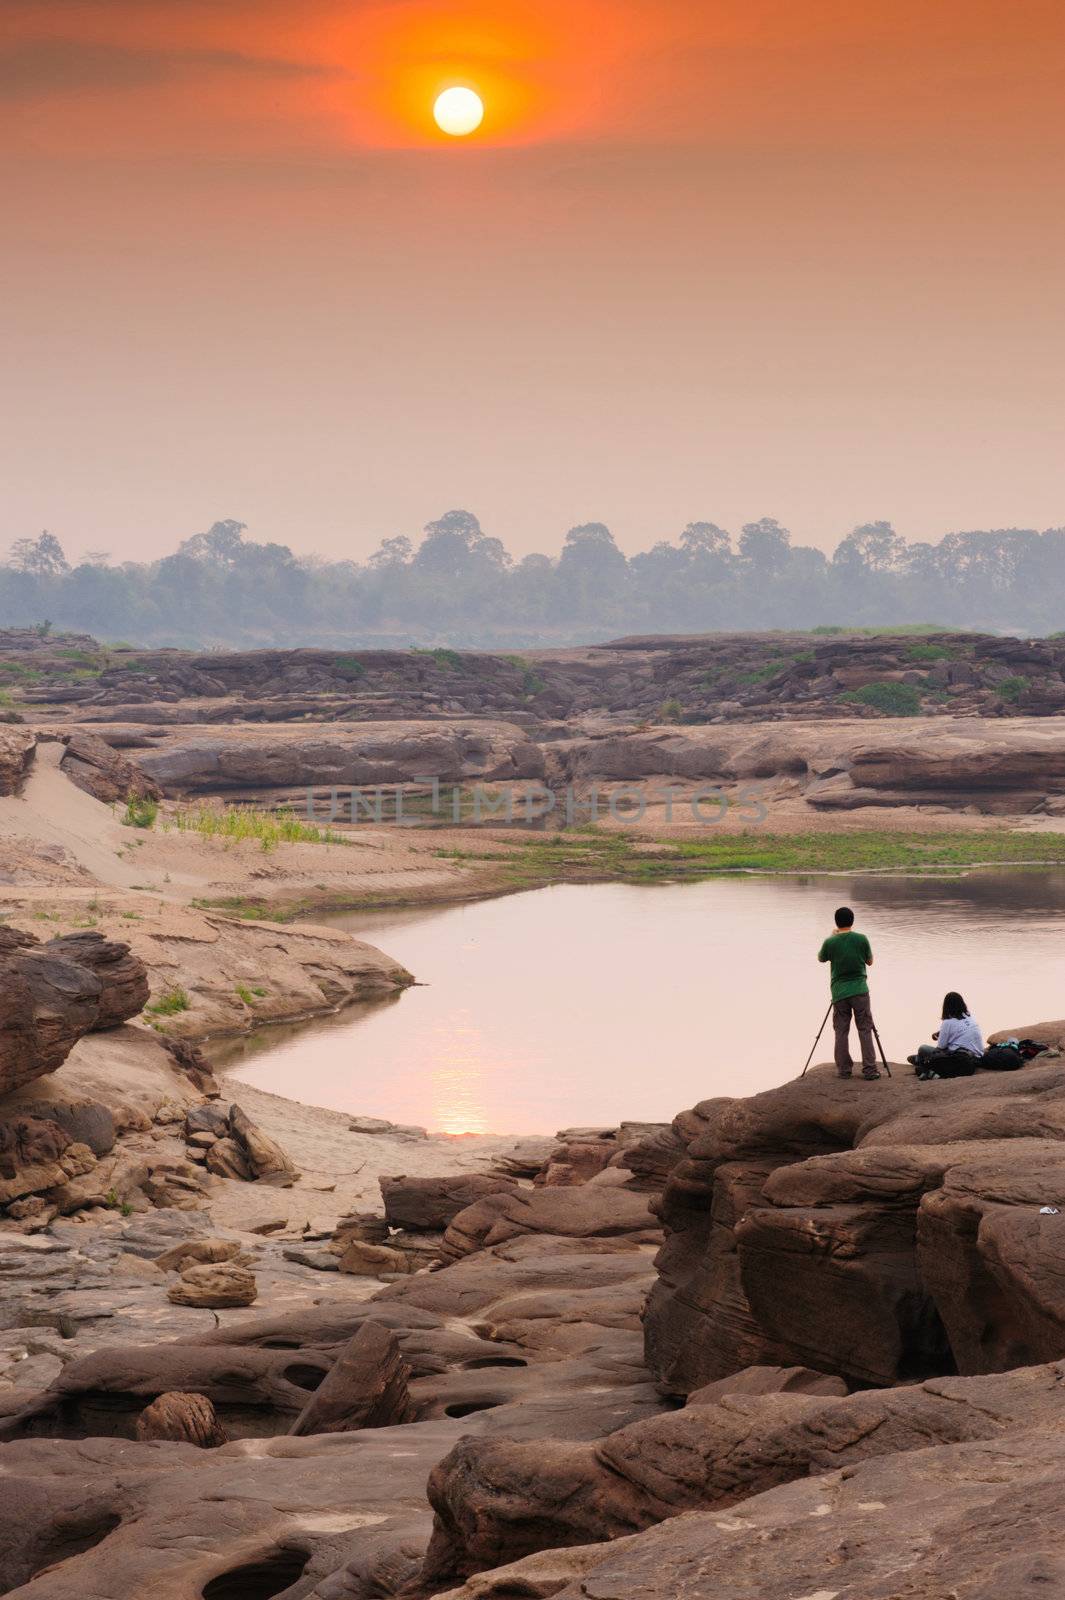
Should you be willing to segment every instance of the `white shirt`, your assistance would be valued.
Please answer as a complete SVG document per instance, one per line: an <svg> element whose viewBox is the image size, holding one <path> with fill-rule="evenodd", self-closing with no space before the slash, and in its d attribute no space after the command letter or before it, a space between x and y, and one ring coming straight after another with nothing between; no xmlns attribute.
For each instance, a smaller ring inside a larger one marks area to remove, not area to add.
<svg viewBox="0 0 1065 1600"><path fill-rule="evenodd" d="M937 1041L938 1048L945 1050L965 1050L975 1055L984 1055L985 1046L979 1026L971 1016L967 1015L961 1019L946 1018L941 1021Z"/></svg>

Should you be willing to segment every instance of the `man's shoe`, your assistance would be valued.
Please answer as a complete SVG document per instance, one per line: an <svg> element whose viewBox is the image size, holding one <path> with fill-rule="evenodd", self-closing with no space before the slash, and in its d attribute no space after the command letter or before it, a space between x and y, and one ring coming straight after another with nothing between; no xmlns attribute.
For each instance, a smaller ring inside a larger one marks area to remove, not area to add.
<svg viewBox="0 0 1065 1600"><path fill-rule="evenodd" d="M872 1070L863 1070L862 1077L864 1081L873 1081L877 1080L882 1076L878 1069Z"/></svg>
<svg viewBox="0 0 1065 1600"><path fill-rule="evenodd" d="M915 1067L919 1066L919 1059L917 1055L913 1054L907 1056L907 1062Z"/></svg>
<svg viewBox="0 0 1065 1600"><path fill-rule="evenodd" d="M850 1079L854 1076L852 1071L838 1071L837 1076L841 1079Z"/></svg>

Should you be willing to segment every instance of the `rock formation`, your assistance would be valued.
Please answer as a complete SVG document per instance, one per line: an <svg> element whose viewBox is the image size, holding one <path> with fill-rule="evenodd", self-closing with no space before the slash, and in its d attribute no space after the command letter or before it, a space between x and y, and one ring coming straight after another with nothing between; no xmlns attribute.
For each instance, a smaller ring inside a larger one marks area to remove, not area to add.
<svg viewBox="0 0 1065 1600"><path fill-rule="evenodd" d="M42 944L29 935L0 928L0 1096L42 1075L57 1071L78 1039L91 1030L111 1028L139 1012L149 996L145 964L131 956L127 945L111 942L94 933L77 934Z"/></svg>

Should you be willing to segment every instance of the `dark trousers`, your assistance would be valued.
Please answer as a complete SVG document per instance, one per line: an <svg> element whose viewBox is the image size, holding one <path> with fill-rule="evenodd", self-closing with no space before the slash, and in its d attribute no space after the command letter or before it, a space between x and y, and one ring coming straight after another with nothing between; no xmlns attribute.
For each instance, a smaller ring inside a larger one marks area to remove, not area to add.
<svg viewBox="0 0 1065 1600"><path fill-rule="evenodd" d="M869 994L861 994L834 1001L833 1006L833 1022L835 1037L835 1062L837 1070L841 1075L851 1075L853 1066L849 1045L850 1026L853 1018L860 1040L863 1071L867 1076L877 1073L877 1061L873 1033L873 1020Z"/></svg>

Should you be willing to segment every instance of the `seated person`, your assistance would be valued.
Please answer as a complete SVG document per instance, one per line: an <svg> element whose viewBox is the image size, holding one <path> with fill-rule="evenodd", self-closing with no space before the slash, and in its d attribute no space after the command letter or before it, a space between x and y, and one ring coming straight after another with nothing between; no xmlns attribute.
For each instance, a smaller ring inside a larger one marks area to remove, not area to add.
<svg viewBox="0 0 1065 1600"><path fill-rule="evenodd" d="M964 998L958 992L950 991L944 997L940 1027L933 1035L936 1045L920 1045L915 1055L907 1057L921 1077L953 1076L973 1070L966 1058L971 1058L973 1065L984 1055L985 1047L980 1027L970 1014Z"/></svg>

